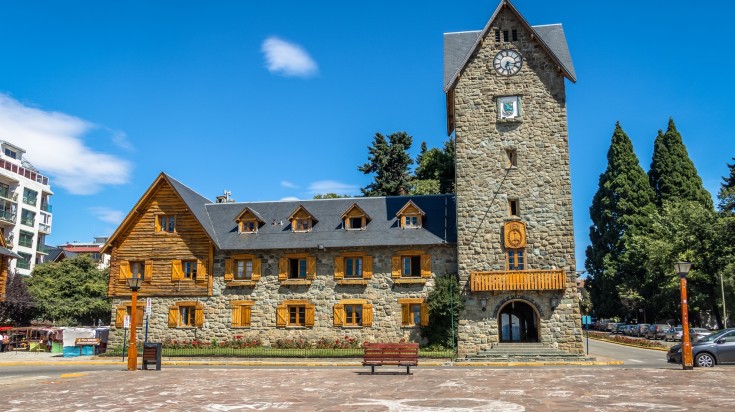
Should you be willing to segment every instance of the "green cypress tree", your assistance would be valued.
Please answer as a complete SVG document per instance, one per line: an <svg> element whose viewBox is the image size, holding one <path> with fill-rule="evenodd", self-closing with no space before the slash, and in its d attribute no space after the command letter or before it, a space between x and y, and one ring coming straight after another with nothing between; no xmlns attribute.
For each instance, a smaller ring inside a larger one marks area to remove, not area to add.
<svg viewBox="0 0 735 412"><path fill-rule="evenodd" d="M729 176L723 178L723 182L721 183L721 187L718 194L720 212L727 216L735 216L735 163L731 164L727 164L729 171ZM735 161L735 157L731 159Z"/></svg>
<svg viewBox="0 0 735 412"><path fill-rule="evenodd" d="M640 262L644 258L634 255L636 251L626 247L632 238L650 225L650 216L655 211L654 194L648 183L648 179L634 152L632 143L618 122L615 127L607 157L608 163L606 171L600 175L598 190L594 196L590 212L592 223L590 230L591 245L587 248L585 265L589 276L588 287L596 316L609 317L622 314L619 293L619 286L626 283L635 283L634 280L644 278Z"/></svg>
<svg viewBox="0 0 735 412"><path fill-rule="evenodd" d="M709 209L713 209L713 201L711 195L703 186L702 181L693 163L689 157L681 136L677 130L672 118L670 118L667 131L663 135L660 130L654 142L654 151L651 166L648 174L650 182L656 195L656 203L659 207L666 201L688 200L698 202Z"/></svg>

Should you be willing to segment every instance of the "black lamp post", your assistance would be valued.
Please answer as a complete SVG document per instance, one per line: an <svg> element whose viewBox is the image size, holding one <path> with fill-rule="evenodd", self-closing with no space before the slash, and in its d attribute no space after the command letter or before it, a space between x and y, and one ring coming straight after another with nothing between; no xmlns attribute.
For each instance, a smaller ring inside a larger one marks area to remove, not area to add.
<svg viewBox="0 0 735 412"><path fill-rule="evenodd" d="M128 279L128 284L132 292L131 303L131 320L130 325L131 329L130 336L130 340L128 352L128 371L137 371L137 356L136 335L137 299L137 292L140 288L143 280L143 278L138 276L138 274L134 274L134 276Z"/></svg>
<svg viewBox="0 0 735 412"><path fill-rule="evenodd" d="M681 261L675 263L675 269L680 278L681 307L682 309L682 342L681 346L682 352L682 364L684 370L693 370L693 364L692 348L690 340L688 316L688 308L686 284L686 277L691 267L691 263Z"/></svg>

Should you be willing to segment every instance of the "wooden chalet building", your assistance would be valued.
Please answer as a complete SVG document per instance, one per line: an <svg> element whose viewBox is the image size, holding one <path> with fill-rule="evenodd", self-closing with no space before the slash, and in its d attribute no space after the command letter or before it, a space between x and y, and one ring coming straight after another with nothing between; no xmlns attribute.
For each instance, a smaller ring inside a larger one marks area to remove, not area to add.
<svg viewBox="0 0 735 412"><path fill-rule="evenodd" d="M338 339L346 335L364 341L420 340L419 326L429 321L426 299L437 275L457 274L465 303L458 330L458 357L471 358L501 343L535 342L537 346L577 354L584 352L576 282L565 88L565 81L577 81L561 24L531 26L508 0L502 0L483 30L445 33L444 84L447 106L447 132L456 137L456 194L244 203L210 201L164 173L158 176L101 251L112 255L109 290L115 304L112 343L122 341L121 321L130 307L130 292L124 279L138 273L145 279L139 295L154 299L150 330L151 339L226 339L236 335L260 339L266 346L285 338Z"/></svg>

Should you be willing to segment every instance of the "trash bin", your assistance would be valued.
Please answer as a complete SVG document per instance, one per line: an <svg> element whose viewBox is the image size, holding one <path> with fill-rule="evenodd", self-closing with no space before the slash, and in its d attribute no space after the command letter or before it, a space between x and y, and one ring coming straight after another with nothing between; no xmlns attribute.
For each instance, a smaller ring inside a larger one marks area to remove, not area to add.
<svg viewBox="0 0 735 412"><path fill-rule="evenodd" d="M162 343L155 343L149 342L144 344L142 362L142 370L148 370L148 363L155 364L157 370L161 370L161 365Z"/></svg>

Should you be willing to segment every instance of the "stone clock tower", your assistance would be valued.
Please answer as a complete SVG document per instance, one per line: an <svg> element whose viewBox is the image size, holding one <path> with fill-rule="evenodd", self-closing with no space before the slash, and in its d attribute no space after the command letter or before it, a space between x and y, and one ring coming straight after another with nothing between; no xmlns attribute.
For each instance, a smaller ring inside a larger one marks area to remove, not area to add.
<svg viewBox="0 0 735 412"><path fill-rule="evenodd" d="M581 354L583 350L579 304L576 283L565 87L565 79L575 83L576 77L561 24L531 26L508 0L502 0L483 30L445 34L445 81L448 133L456 133L457 246L460 283L466 299L458 333L460 357L472 358L499 349L528 348L555 349L568 354Z"/></svg>

